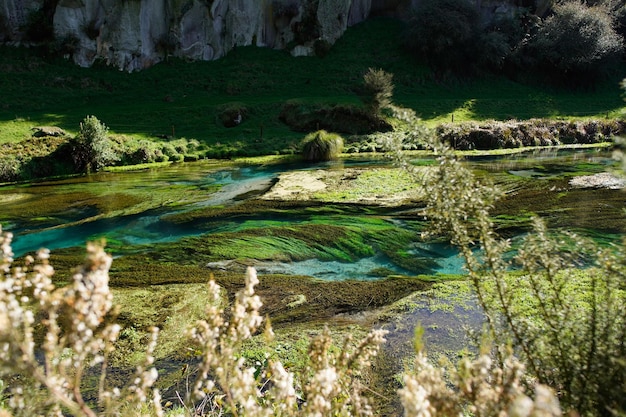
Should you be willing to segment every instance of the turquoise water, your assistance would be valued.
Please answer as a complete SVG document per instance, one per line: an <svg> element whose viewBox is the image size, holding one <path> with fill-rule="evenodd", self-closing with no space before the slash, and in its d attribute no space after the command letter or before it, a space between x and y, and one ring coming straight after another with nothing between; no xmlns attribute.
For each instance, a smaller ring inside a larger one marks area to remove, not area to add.
<svg viewBox="0 0 626 417"><path fill-rule="evenodd" d="M227 166L208 162L174 165L166 168L124 173L106 173L57 181L0 187L0 221L4 230L14 232L13 251L18 257L44 247L52 250L85 245L86 241L104 237L122 256L125 250L138 251L159 243L175 242L184 237L236 230L247 222L276 225L288 225L306 218L292 215L252 216L204 219L200 222L173 223L164 220L164 216L200 208L235 205L260 195L272 186L281 172L304 169L342 169L346 167L386 164L385 160L369 161L362 160L304 167L296 165L264 166ZM493 175L510 175L524 180L514 184L518 193L520 187L553 187L551 180L572 170L572 166L584 164L587 169L602 171L611 163L610 156L595 152L550 152L509 157L480 158L470 162L479 170L487 170ZM371 272L381 267L395 274L408 275L416 273L398 266L382 254L378 253L352 262L312 259L296 262L264 265L268 272L308 275L331 280L356 278L377 279ZM433 266L422 273L464 274L463 261L449 245L425 242L412 244L406 251L413 256L430 260ZM386 216L388 221L400 226L403 221L396 221L393 213ZM587 195L592 201L595 195L591 191Z"/></svg>

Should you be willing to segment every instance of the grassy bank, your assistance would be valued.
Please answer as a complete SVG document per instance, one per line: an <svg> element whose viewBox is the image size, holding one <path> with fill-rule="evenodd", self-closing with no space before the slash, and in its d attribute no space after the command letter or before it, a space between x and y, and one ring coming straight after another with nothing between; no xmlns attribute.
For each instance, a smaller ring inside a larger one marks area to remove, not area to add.
<svg viewBox="0 0 626 417"><path fill-rule="evenodd" d="M111 128L111 133L158 141L165 141L178 138L196 139L210 150L227 154L259 154L292 153L304 135L291 130L278 119L284 103L294 100L305 105L359 104L355 91L362 82L362 76L369 67L379 67L394 74L395 91L394 102L415 110L425 122L432 125L450 121L543 117L547 118L618 117L623 105L618 82L625 74L618 74L593 91L550 91L540 87L519 84L504 78L488 78L469 81L435 81L436 77L401 48L402 24L394 20L378 19L354 26L333 47L325 57L292 58L287 52L253 47L237 48L223 59L212 62L187 62L173 59L138 73L123 73L100 64L86 70L61 59L43 59L32 50L2 48L0 88L4 96L0 109L0 143L21 141L30 137L32 127L40 125L57 125L72 135L77 132L80 121L87 115L95 115ZM224 127L222 116L232 108L243 109L243 121L235 127Z"/></svg>

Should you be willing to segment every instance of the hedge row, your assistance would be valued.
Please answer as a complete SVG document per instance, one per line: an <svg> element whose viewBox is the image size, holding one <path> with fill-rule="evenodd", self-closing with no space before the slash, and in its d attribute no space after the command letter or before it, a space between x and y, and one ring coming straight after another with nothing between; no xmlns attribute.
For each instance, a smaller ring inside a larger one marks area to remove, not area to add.
<svg viewBox="0 0 626 417"><path fill-rule="evenodd" d="M481 150L505 148L514 148L526 146L552 146L564 144L586 144L610 141L614 136L622 134L626 127L626 122L619 120L602 120L558 121L542 119L531 119L523 121L498 121L451 123L441 124L437 129L437 135L456 149L463 150L477 149Z"/></svg>

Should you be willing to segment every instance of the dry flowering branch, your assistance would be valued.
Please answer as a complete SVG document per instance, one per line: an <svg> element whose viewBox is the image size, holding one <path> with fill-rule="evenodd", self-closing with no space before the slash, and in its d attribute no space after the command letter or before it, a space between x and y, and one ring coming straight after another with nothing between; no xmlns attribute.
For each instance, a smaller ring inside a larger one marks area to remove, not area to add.
<svg viewBox="0 0 626 417"><path fill-rule="evenodd" d="M145 401L156 378L154 369L138 369L137 377L127 390L106 387L107 358L120 331L119 325L107 322L107 318L112 306L112 297L108 284L111 259L99 244L88 244L86 261L74 274L72 284L65 288L56 288L51 279L55 271L48 261L50 253L46 250L38 251L37 259L27 256L23 266L14 266L11 245L12 235L0 232L0 245L2 249L0 264L3 275L0 285L0 375L11 380L8 406L15 416L41 414L60 415L61 409L75 416L98 416L98 409L111 412L131 393L130 397ZM99 368L100 372L98 392L99 405L84 399L85 372ZM39 346L35 343L34 330L38 322L43 328L43 341ZM43 395L33 394L33 390L43 391ZM43 397L41 401L34 400Z"/></svg>
<svg viewBox="0 0 626 417"><path fill-rule="evenodd" d="M236 294L235 301L228 315L220 306L220 289L212 280L209 284L211 299L206 312L207 318L198 322L190 332L191 339L197 343L201 352L201 361L193 391L186 398L186 407L192 409L194 402L209 398L215 401L219 399L225 403L222 410L236 416L286 416L371 415L371 409L358 384L358 377L384 341L384 330L374 330L352 350L348 340L338 354L331 353L332 341L328 329L312 340L309 351L312 376L305 380L302 390L305 395L304 402L299 403L293 374L287 371L279 361L269 359L267 367L260 369L247 365L240 353L241 343L259 332L263 321L259 311L262 306L260 299L254 292L254 288L259 282L255 270L248 267L244 288ZM271 326L264 330L271 334Z"/></svg>
<svg viewBox="0 0 626 417"><path fill-rule="evenodd" d="M561 417L561 410L555 394L546 386L537 384L535 388L535 400L527 396L521 383L524 373L524 366L508 351L502 367L496 366L486 348L474 361L464 357L456 367L449 365L445 369L434 367L427 359L421 347L417 352L414 371L404 375L404 387L399 390L399 395L407 417L463 416L469 414L478 417Z"/></svg>
<svg viewBox="0 0 626 417"><path fill-rule="evenodd" d="M532 377L556 390L565 407L585 415L604 415L608 412L624 412L626 405L624 390L626 378L624 355L626 339L624 311L626 296L623 286L626 261L625 244L602 248L571 233L550 231L540 219L533 219L533 230L529 232L518 247L517 255L512 259L506 255L511 249L511 243L496 234L489 210L501 193L493 186L482 184L464 164L456 158L451 148L437 139L430 138L428 145L438 156L438 165L427 174L417 178L423 183L427 197L426 215L434 233L446 236L461 252L479 303L486 315L491 336L501 345L512 342ZM526 275L520 276L509 272L520 267ZM581 260L595 267L581 269ZM498 356L498 362L502 365L505 358Z"/></svg>

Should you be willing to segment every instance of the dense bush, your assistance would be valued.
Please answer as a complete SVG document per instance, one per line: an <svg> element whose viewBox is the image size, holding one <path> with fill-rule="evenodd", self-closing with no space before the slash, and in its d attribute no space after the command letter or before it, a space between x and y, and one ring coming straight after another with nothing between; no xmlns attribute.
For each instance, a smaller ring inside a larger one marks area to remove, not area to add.
<svg viewBox="0 0 626 417"><path fill-rule="evenodd" d="M388 131L392 129L391 125L377 115L372 115L370 111L357 106L349 105L336 105L332 106L320 105L313 105L293 100L283 104L279 118L280 120L294 130L301 132L309 132L321 129L346 134L365 134L380 131Z"/></svg>
<svg viewBox="0 0 626 417"><path fill-rule="evenodd" d="M467 0L422 0L414 11L408 25L405 41L408 47L414 51L418 58L426 62L437 71L466 71L473 61L478 47L477 42L480 32L480 16L474 3Z"/></svg>
<svg viewBox="0 0 626 417"><path fill-rule="evenodd" d="M72 157L77 171L82 172L86 172L97 171L106 166L118 160L119 157L114 150L111 141L108 136L108 128L94 116L88 116L81 122L79 134L72 140Z"/></svg>
<svg viewBox="0 0 626 417"><path fill-rule="evenodd" d="M337 134L327 132L323 130L321 130L308 134L304 139L302 145L302 153L304 160L312 162L327 161L335 158L342 152L344 143L343 138Z"/></svg>
<svg viewBox="0 0 626 417"><path fill-rule="evenodd" d="M522 52L528 55L538 69L553 82L567 82L573 85L578 83L589 84L595 82L601 76L616 62L620 59L623 49L623 38L615 31L612 18L607 9L602 6L589 7L577 1L558 3L554 8L554 14L545 19L536 33Z"/></svg>
<svg viewBox="0 0 626 417"><path fill-rule="evenodd" d="M594 2L562 1L557 3L543 19L520 7L516 12L481 16L475 4L467 0L422 0L414 11L405 34L405 44L422 60L433 68L438 78L450 72L457 74L472 74L482 71L504 72L509 75L522 79L532 74L533 79L540 75L548 82L573 87L592 85L606 74L620 58L623 51L623 39L621 34L626 26L626 6L621 2L604 1Z"/></svg>
<svg viewBox="0 0 626 417"><path fill-rule="evenodd" d="M615 120L559 121L555 121L540 119L531 119L526 121L516 121L500 122L494 121L480 122L469 122L442 124L437 127L436 132L441 139L454 148L459 150L482 149L515 148L525 146L553 146L561 144L585 144L602 142L611 140L625 131L626 126L623 121Z"/></svg>

